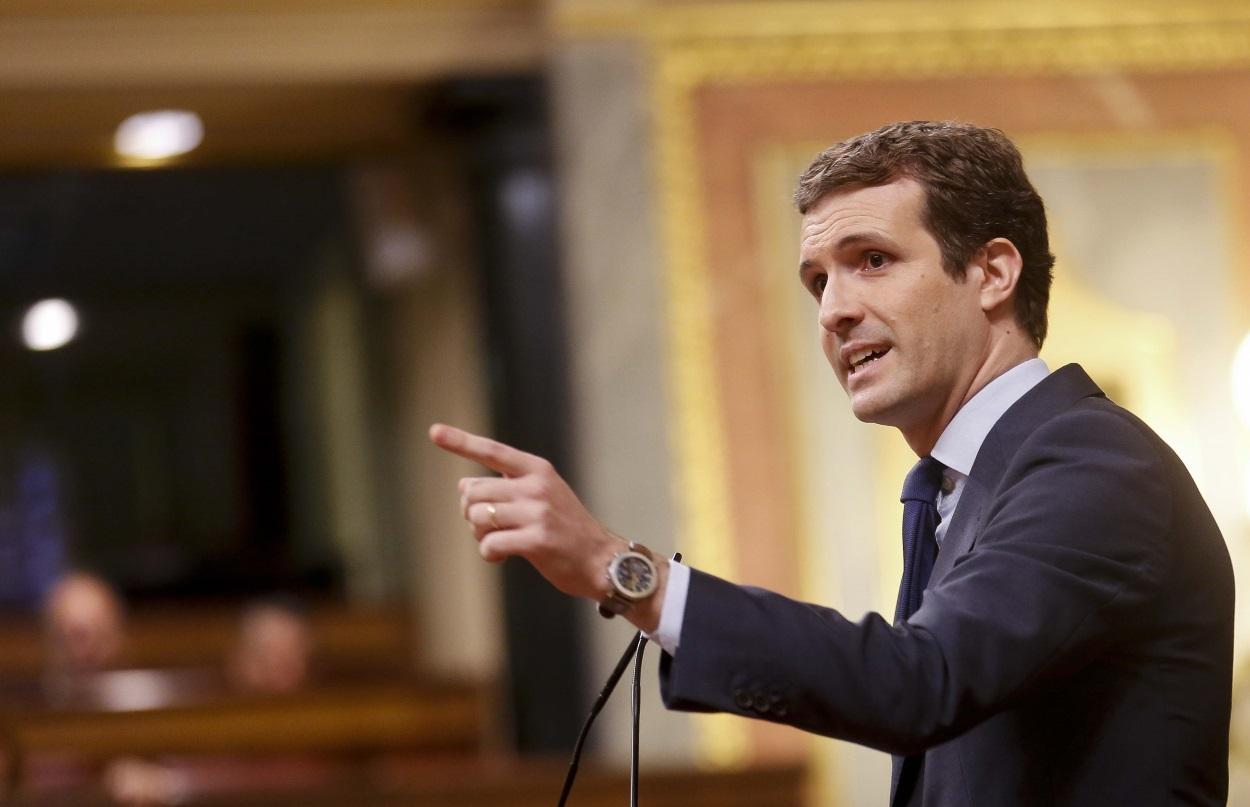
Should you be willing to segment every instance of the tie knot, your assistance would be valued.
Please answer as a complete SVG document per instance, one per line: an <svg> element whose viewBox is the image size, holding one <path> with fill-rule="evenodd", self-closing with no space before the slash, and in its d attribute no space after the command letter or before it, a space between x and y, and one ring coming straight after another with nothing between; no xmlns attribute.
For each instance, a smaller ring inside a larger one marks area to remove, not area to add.
<svg viewBox="0 0 1250 807"><path fill-rule="evenodd" d="M942 482L942 476L945 466L939 461L931 457L924 457L911 469L905 480L900 501L905 502L911 500L924 502L931 505L935 504Z"/></svg>

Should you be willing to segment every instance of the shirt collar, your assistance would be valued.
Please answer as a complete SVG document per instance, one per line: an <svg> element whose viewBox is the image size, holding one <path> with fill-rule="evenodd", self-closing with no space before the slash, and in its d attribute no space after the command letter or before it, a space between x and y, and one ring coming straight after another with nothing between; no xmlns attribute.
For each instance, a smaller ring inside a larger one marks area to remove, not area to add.
<svg viewBox="0 0 1250 807"><path fill-rule="evenodd" d="M1017 365L989 382L959 409L939 438L930 454L947 467L965 476L969 474L981 446L989 432L1009 407L1050 374L1049 369L1040 358L1034 358Z"/></svg>

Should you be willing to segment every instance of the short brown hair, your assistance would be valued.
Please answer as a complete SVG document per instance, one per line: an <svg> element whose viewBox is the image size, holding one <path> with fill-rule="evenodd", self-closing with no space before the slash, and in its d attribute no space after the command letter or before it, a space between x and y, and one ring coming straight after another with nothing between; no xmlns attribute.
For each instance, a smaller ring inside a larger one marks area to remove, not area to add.
<svg viewBox="0 0 1250 807"><path fill-rule="evenodd" d="M1022 254L1023 266L1015 294L1016 317L1040 349L1046 335L1048 303L1054 257L1050 254L1044 205L1024 171L1020 152L1000 130L952 122L913 121L892 124L834 145L816 157L800 178L793 200L802 214L831 192L885 184L908 177L923 185L925 196L923 222L940 246L946 273L962 281L968 262L990 239L1008 238Z"/></svg>

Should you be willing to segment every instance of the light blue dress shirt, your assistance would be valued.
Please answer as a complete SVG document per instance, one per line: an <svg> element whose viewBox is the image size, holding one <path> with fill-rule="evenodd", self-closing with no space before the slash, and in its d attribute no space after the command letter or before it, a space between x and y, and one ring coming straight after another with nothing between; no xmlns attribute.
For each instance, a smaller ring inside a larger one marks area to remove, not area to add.
<svg viewBox="0 0 1250 807"><path fill-rule="evenodd" d="M938 439L930 455L946 465L943 485L937 503L941 519L935 535L940 546L953 515L964 484L982 444L989 432L1009 407L1050 374L1042 359L1034 358L1021 363L994 379L979 391L957 412ZM647 637L674 656L678 650L690 578L689 567L671 562L659 626Z"/></svg>

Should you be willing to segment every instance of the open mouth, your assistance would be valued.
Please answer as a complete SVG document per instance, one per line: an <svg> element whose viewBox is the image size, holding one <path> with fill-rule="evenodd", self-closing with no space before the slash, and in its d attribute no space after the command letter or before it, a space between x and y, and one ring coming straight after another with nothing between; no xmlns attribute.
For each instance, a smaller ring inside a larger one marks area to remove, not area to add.
<svg viewBox="0 0 1250 807"><path fill-rule="evenodd" d="M854 355L849 366L849 371L852 375L873 363L885 355L889 352L889 348L882 348Z"/></svg>

